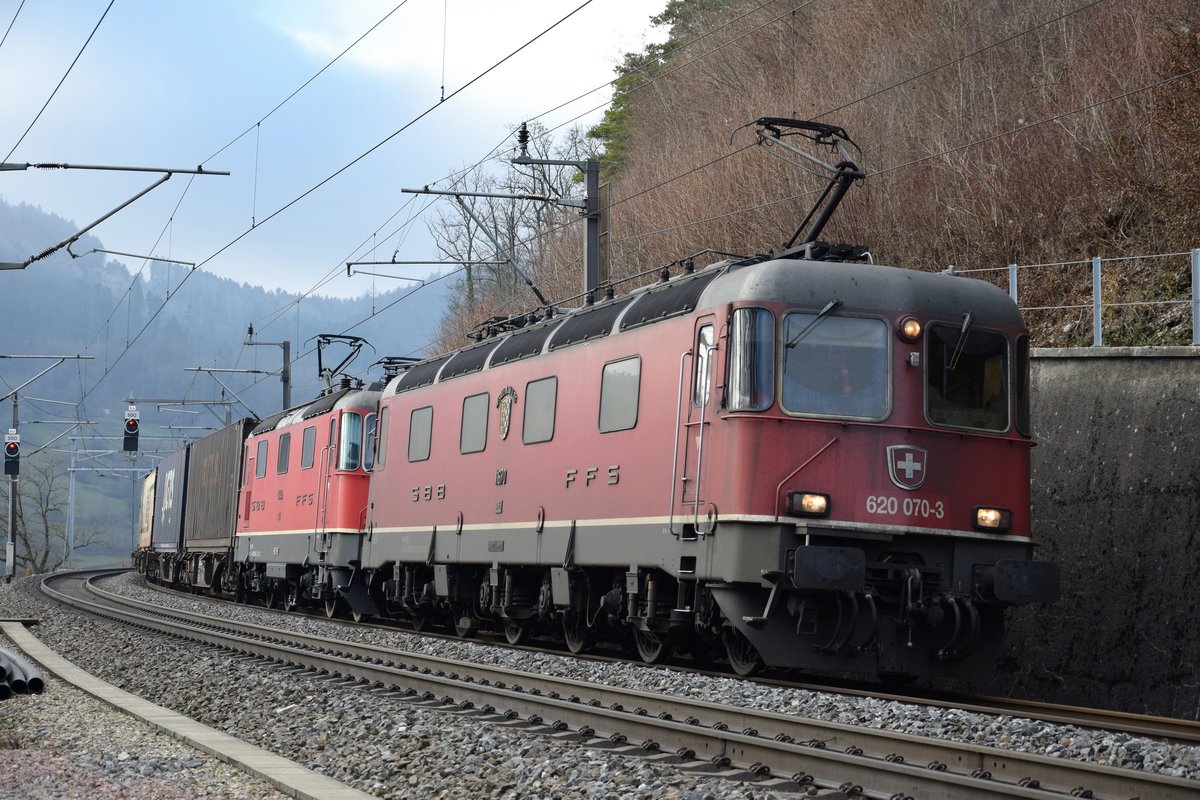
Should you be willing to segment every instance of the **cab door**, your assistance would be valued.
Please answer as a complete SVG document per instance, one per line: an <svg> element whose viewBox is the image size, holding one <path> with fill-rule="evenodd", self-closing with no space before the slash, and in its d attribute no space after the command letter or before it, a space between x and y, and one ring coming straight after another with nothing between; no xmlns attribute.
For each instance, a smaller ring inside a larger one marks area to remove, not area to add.
<svg viewBox="0 0 1200 800"><path fill-rule="evenodd" d="M676 459L677 489L673 494L672 516L691 528L690 533L705 529L708 510L706 499L708 478L707 462L712 459L705 452L711 445L712 428L720 402L715 380L718 346L718 327L715 315L705 315L697 320L694 327L690 363L686 376L681 375L680 420L678 455Z"/></svg>

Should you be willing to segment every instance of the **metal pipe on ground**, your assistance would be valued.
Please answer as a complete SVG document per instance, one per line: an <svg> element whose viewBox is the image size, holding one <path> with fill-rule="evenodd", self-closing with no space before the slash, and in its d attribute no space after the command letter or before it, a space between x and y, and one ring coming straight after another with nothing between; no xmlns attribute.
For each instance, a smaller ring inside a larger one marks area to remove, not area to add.
<svg viewBox="0 0 1200 800"><path fill-rule="evenodd" d="M0 647L0 672L4 672L2 682L9 690L11 694L40 693L44 692L44 682L38 670L18 654Z"/></svg>

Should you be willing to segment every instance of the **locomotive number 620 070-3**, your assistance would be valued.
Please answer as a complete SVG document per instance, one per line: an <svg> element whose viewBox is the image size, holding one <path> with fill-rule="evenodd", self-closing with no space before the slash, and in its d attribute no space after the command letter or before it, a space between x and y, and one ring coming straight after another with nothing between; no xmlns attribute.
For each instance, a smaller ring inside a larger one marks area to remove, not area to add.
<svg viewBox="0 0 1200 800"><path fill-rule="evenodd" d="M931 501L926 499L906 497L902 498L886 495L872 495L867 497L866 504L866 510L869 514L886 516L902 514L907 517L916 517L931 518L941 520L946 515L943 501Z"/></svg>

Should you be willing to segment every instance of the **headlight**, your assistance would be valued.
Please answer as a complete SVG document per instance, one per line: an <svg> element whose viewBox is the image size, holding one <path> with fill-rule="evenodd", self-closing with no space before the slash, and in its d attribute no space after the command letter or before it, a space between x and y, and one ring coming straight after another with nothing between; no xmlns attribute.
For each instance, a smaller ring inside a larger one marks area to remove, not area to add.
<svg viewBox="0 0 1200 800"><path fill-rule="evenodd" d="M901 339L910 343L915 342L920 338L922 331L922 325L920 321L914 317L909 316L903 319L898 327L897 332Z"/></svg>
<svg viewBox="0 0 1200 800"><path fill-rule="evenodd" d="M800 516L821 517L827 516L829 512L830 500L828 495L819 493L799 492L790 492L789 497L789 513Z"/></svg>
<svg viewBox="0 0 1200 800"><path fill-rule="evenodd" d="M974 512L974 527L980 530L1002 532L1010 530L1012 526L1012 516L1011 511L1004 509L981 507L975 507Z"/></svg>

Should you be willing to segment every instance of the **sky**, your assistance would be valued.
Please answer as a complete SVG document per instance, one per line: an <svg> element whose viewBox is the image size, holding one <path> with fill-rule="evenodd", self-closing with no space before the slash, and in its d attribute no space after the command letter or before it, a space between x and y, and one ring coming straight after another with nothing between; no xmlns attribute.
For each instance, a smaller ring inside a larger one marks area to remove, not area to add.
<svg viewBox="0 0 1200 800"><path fill-rule="evenodd" d="M195 262L214 274L270 289L304 292L340 270L318 293L346 297L370 292L367 276L346 277L346 260L424 259L436 257L422 217L405 211L388 222L411 198L399 189L425 186L490 153L524 119L550 126L597 123L612 95L607 85L624 53L664 40L667 32L650 25L667 0L191 0L84 0L0 0L0 71L6 91L0 121L0 159L8 163L57 163L230 171L230 176L179 174L91 230L107 250ZM149 187L160 176L139 172L32 169L0 172L0 200L39 207L84 227ZM575 10L573 15L486 75L476 77ZM314 80L313 76L378 22L379 26ZM550 109L600 86L606 87L549 114ZM311 82L274 112L277 106L312 78ZM438 271L415 266L413 276ZM134 270L142 261L120 258Z"/></svg>

